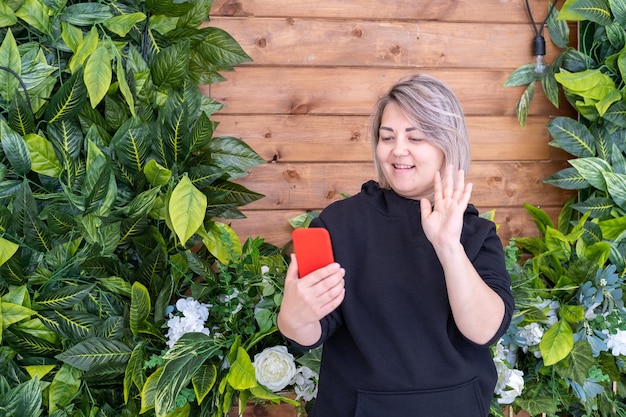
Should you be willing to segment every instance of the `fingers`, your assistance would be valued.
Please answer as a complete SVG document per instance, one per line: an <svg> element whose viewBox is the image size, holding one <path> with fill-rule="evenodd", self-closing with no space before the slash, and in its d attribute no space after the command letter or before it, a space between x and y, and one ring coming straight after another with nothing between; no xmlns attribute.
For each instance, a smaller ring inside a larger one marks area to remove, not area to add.
<svg viewBox="0 0 626 417"><path fill-rule="evenodd" d="M473 186L471 183L465 184L465 171L461 169L454 173L454 169L452 165L447 165L444 170L443 179L440 174L441 173L436 173L433 181L434 188L435 202L443 200L468 204L471 194Z"/></svg>

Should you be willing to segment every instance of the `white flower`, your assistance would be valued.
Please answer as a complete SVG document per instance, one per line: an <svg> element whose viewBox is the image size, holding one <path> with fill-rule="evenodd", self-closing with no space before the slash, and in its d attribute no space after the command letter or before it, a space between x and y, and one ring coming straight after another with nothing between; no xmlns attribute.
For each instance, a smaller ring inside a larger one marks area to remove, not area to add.
<svg viewBox="0 0 626 417"><path fill-rule="evenodd" d="M318 374L306 366L302 366L298 368L296 375L288 385L294 385L294 390L296 394L296 400L304 399L306 402L310 401L317 396L317 384Z"/></svg>
<svg viewBox="0 0 626 417"><path fill-rule="evenodd" d="M496 400L500 404L510 404L522 393L524 385L523 372L517 369L508 369L503 374L503 386L497 387L497 391L493 391L500 397Z"/></svg>
<svg viewBox="0 0 626 417"><path fill-rule="evenodd" d="M528 347L537 345L540 343L544 333L543 327L539 323L533 322L528 325L523 327L519 329L518 336L524 339L526 344L522 347L525 353L528 349Z"/></svg>
<svg viewBox="0 0 626 417"><path fill-rule="evenodd" d="M253 364L255 371L257 381L272 391L276 392L285 388L292 380L296 374L296 368L293 355L288 352L286 346L274 346L276 347L267 348L255 355Z"/></svg>
<svg viewBox="0 0 626 417"><path fill-rule="evenodd" d="M611 351L614 356L626 355L626 331L622 330L618 330L616 334L608 334L608 337L606 341L607 347Z"/></svg>
<svg viewBox="0 0 626 417"><path fill-rule="evenodd" d="M198 332L210 335L210 331L204 327L204 323L208 318L209 314L208 309L209 305L201 303L189 297L185 299L179 299L176 303L176 309L182 313L182 317L170 314L167 322L168 330L166 336L168 340L166 343L171 349L180 337L187 333Z"/></svg>

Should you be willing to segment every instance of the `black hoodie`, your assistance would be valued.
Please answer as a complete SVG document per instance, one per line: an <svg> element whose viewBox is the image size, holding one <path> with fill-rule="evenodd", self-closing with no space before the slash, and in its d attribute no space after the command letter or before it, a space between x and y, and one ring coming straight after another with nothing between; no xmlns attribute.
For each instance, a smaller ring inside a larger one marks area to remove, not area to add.
<svg viewBox="0 0 626 417"><path fill-rule="evenodd" d="M464 337L455 325L448 299L443 271L432 246L421 228L419 201L404 198L389 190L380 188L376 182L370 181L363 185L359 194L329 205L312 223L311 227L326 227L330 233L336 261L345 269L345 299L340 307L322 319L322 336L315 346L324 345L318 396L311 417L487 417L497 377L489 347L507 330L514 307L501 241L496 232L494 223L479 217L476 209L470 205L465 212L461 241L470 260L482 278L505 302L505 315L499 330L488 344L479 345Z"/></svg>

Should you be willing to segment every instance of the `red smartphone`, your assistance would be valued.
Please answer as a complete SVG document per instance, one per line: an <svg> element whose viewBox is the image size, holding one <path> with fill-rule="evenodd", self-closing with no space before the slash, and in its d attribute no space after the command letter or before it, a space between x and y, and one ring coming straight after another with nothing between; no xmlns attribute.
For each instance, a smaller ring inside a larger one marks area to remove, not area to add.
<svg viewBox="0 0 626 417"><path fill-rule="evenodd" d="M328 265L334 262L334 259L330 237L328 230L324 228L313 227L311 228L297 228L292 233L292 239L298 266L300 278L320 268Z"/></svg>

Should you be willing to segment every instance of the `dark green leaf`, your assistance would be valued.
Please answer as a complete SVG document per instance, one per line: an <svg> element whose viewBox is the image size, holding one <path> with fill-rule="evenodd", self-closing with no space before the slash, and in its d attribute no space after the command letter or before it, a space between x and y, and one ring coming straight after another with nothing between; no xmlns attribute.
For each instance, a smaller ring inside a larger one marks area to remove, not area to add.
<svg viewBox="0 0 626 417"><path fill-rule="evenodd" d="M152 78L155 85L161 87L174 87L183 85L187 76L189 63L190 51L188 42L182 42L163 49L155 56L151 69Z"/></svg>
<svg viewBox="0 0 626 417"><path fill-rule="evenodd" d="M21 136L12 129L9 126L5 121L0 119L0 130L1 144L6 157L17 174L24 177L31 169L31 159L26 144Z"/></svg>
<svg viewBox="0 0 626 417"><path fill-rule="evenodd" d="M114 16L112 12L111 7L103 3L89 2L87 3L77 3L66 7L61 17L63 21L67 22L73 25L80 26L91 26L98 23L102 23Z"/></svg>
<svg viewBox="0 0 626 417"><path fill-rule="evenodd" d="M88 96L86 87L83 81L83 69L81 67L72 75L52 97L45 113L45 119L51 124L58 121L67 120L73 118L81 109L86 101Z"/></svg>
<svg viewBox="0 0 626 417"><path fill-rule="evenodd" d="M34 128L34 116L32 111L25 98L20 94L15 94L11 103L8 114L8 120L9 126L19 134L19 135L24 136L29 133L32 133Z"/></svg>
<svg viewBox="0 0 626 417"><path fill-rule="evenodd" d="M576 169L572 168L566 168L550 176L544 180L544 183L550 184L559 188L571 190L581 190L589 187L590 185L580 174Z"/></svg>
<svg viewBox="0 0 626 417"><path fill-rule="evenodd" d="M567 117L557 117L548 123L548 129L552 137L551 145L563 149L571 154L580 158L587 157L591 157L595 156L595 148L594 139L587 127L575 120Z"/></svg>
<svg viewBox="0 0 626 417"><path fill-rule="evenodd" d="M103 365L118 364L123 364L127 362L131 353L131 349L123 343L117 340L112 340L101 338L90 338L75 345L56 356L56 358L74 367L85 371L89 371Z"/></svg>

